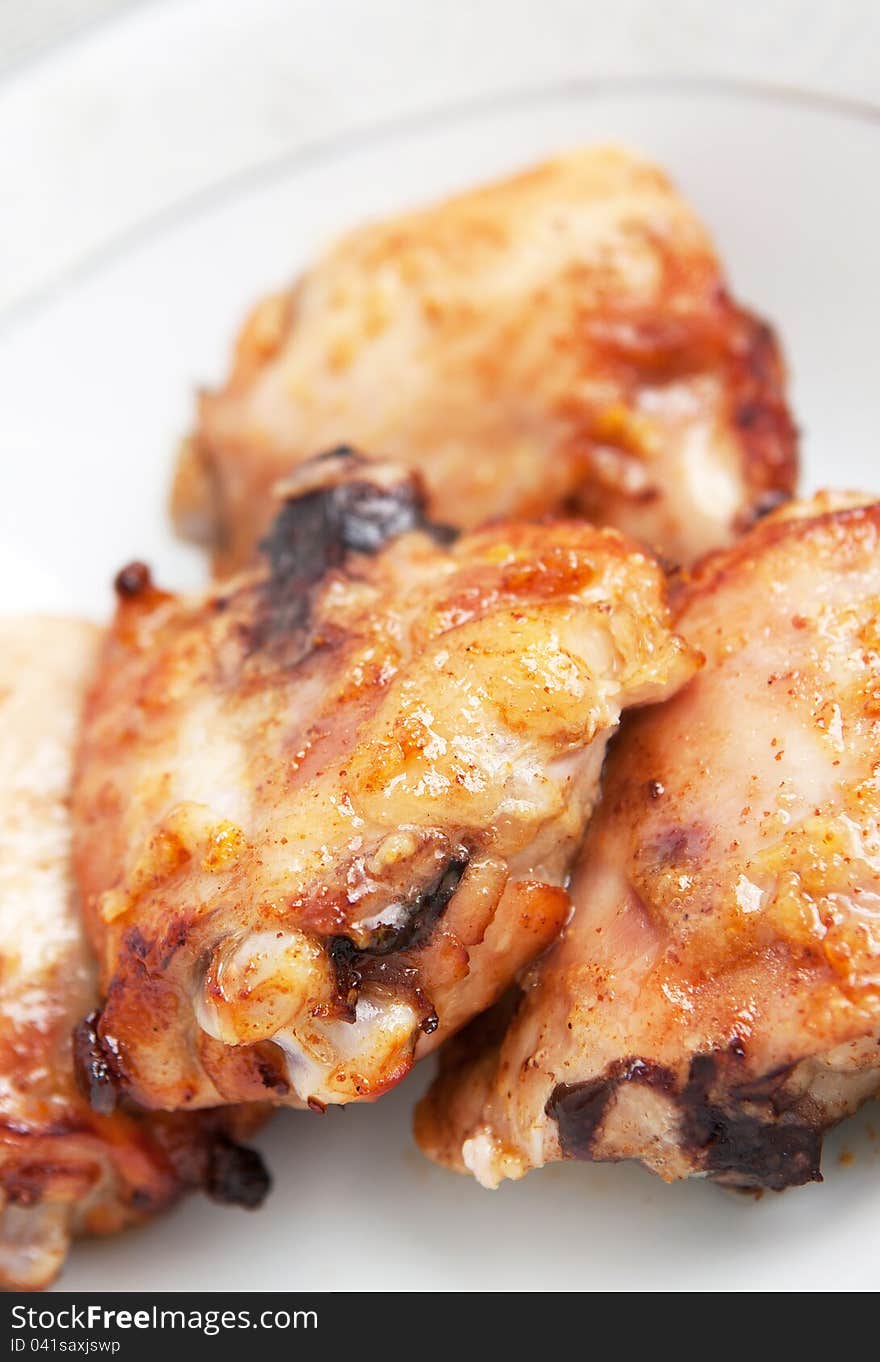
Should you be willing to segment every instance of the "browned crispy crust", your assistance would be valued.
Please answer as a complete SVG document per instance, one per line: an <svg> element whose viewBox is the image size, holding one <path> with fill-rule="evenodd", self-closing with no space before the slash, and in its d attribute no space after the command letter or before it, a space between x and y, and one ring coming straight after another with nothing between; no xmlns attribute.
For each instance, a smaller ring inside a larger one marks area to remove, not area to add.
<svg viewBox="0 0 880 1362"><path fill-rule="evenodd" d="M294 288L258 303L241 332L227 384L200 396L198 424L182 449L171 503L179 532L211 547L217 572L228 572L249 561L270 517L274 482L316 450L346 440L406 463L422 472L435 518L469 528L496 516L530 517L571 508L648 542L672 562L686 562L733 537L795 488L798 438L786 404L784 363L772 328L732 300L708 235L659 170L620 150L598 148L571 153L503 182L353 233L308 271Z"/></svg>
<svg viewBox="0 0 880 1362"><path fill-rule="evenodd" d="M73 1097L62 1115L43 1127L16 1128L9 1122L0 1123L0 1186L7 1204L23 1209L69 1202L76 1233L106 1234L143 1221L175 1202L185 1191L200 1190L221 1202L249 1206L259 1205L268 1190L268 1177L257 1155L237 1142L252 1134L264 1118L259 1109L199 1113L195 1116L170 1113L145 1113L130 1105L103 1116L92 1111L86 1101ZM19 1287L28 1283L1 1280L0 1284Z"/></svg>
<svg viewBox="0 0 880 1362"><path fill-rule="evenodd" d="M96 1085L129 1092L145 1105L171 1109L262 1097L293 1105L373 1099L399 1081L418 1057L487 1005L557 933L569 909L564 878L595 796L604 745L624 705L652 700L690 675L696 661L666 629L665 582L658 565L615 532L577 522L500 524L451 542L448 531L423 521L420 493L410 474L341 449L303 466L265 542L266 564L195 598L174 599L156 588L141 565L132 565L118 577L119 607L87 705L75 790L75 863L107 993L93 1065Z"/></svg>

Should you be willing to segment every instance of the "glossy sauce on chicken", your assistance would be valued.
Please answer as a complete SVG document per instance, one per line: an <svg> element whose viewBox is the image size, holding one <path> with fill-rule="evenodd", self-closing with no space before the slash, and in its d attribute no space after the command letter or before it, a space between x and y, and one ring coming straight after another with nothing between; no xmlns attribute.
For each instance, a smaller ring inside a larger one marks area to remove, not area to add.
<svg viewBox="0 0 880 1362"><path fill-rule="evenodd" d="M136 566L121 574L119 607L88 702L76 784L76 866L108 996L97 1032L110 1082L147 1105L182 1108L254 1097L311 1106L377 1097L400 1079L416 1059L489 1004L556 935L569 912L566 877L595 799L605 744L624 706L658 699L691 675L695 659L668 628L663 577L655 562L616 534L580 524L502 524L458 538L423 521L420 491L410 475L343 450L305 465L289 487L266 546L266 564L194 599L168 597Z"/></svg>
<svg viewBox="0 0 880 1362"><path fill-rule="evenodd" d="M455 1042L418 1117L419 1139L428 1153L493 1185L557 1158L638 1159L668 1180L698 1172L738 1186L781 1188L818 1178L822 1133L880 1087L880 505L820 497L770 518L730 550L713 555L679 586L675 625L707 658L701 672L667 704L629 718L609 758L600 806L588 833L572 883L574 919L507 1008Z"/></svg>

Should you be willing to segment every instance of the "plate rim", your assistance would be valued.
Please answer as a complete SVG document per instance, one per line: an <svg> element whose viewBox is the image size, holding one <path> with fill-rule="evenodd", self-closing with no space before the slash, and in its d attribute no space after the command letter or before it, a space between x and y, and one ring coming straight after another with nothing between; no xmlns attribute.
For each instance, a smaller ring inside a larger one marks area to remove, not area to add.
<svg viewBox="0 0 880 1362"><path fill-rule="evenodd" d="M753 102L833 116L862 125L880 126L880 102L747 78L693 74L582 76L512 86L498 92L487 92L370 120L299 144L248 164L141 218L88 251L27 294L0 309L0 341L62 299L66 293L111 267L129 251L155 244L174 231L224 207L231 200L269 186L288 175L416 135L427 134L445 126L466 124L470 119L522 110L554 100L577 99L585 100L646 95L662 98L691 95ZM33 65L43 64L38 56Z"/></svg>

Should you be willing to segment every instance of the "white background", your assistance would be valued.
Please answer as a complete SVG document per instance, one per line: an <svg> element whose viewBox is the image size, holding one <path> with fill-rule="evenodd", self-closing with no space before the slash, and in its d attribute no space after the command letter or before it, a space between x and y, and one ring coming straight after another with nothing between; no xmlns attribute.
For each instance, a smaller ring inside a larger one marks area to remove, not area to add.
<svg viewBox="0 0 880 1362"><path fill-rule="evenodd" d="M736 4L719 0L246 0L0 0L0 307L26 297L131 228L235 174L347 129L477 96L587 76L679 75L726 76L880 102L880 6L876 0L772 0Z"/></svg>

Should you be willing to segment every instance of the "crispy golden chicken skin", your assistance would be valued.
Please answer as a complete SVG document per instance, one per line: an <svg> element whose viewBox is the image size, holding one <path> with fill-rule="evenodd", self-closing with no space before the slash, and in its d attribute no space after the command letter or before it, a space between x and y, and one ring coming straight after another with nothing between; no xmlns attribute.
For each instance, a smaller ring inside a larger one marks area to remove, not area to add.
<svg viewBox="0 0 880 1362"><path fill-rule="evenodd" d="M404 1076L415 1059L488 1005L557 933L569 909L564 883L595 798L605 743L624 706L660 698L692 673L694 658L668 628L662 575L655 562L614 533L579 524L503 525L459 539L424 524L415 482L393 467L340 451L303 466L267 542L268 563L197 598L177 600L155 589L141 567L121 573L119 609L88 704L76 787L77 871L103 968L107 999L98 1030L107 1079L149 1106L181 1109L261 1096L300 1107L376 1097Z"/></svg>
<svg viewBox="0 0 880 1362"><path fill-rule="evenodd" d="M226 386L201 396L198 424L182 455L173 495L173 513L180 533L211 546L219 572L247 563L272 514L272 484L315 451L348 441L405 463L424 475L434 517L468 529L496 517L536 518L548 512L575 510L646 542L677 563L728 542L756 516L792 492L796 473L796 437L785 401L783 364L771 329L732 301L707 232L658 168L618 149L575 151L513 178L352 233L307 271L292 290L261 302L245 325Z"/></svg>
<svg viewBox="0 0 880 1362"><path fill-rule="evenodd" d="M782 1188L818 1178L822 1132L880 1089L880 504L836 503L822 497L766 521L733 549L711 556L682 589L675 624L707 657L700 675L666 705L631 717L609 757L602 800L587 837L572 885L575 914L564 935L506 1007L452 1044L438 1082L417 1114L418 1139L432 1158L472 1172L488 1187L556 1159L639 1160L668 1180L701 1173L736 1186Z"/></svg>
<svg viewBox="0 0 880 1362"><path fill-rule="evenodd" d="M112 1116L96 1114L74 1085L71 1028L97 1003L95 973L73 900L70 875L69 785L81 698L97 653L98 631L88 623L58 619L0 620L0 1076L0 1288L29 1289L47 1285L61 1266L73 1234L110 1232L142 1219L169 1202L186 1186L202 1183L225 1199L255 1201L267 1185L256 1155L237 1148L231 1136L253 1126L253 1113L149 1118L121 1108Z"/></svg>

